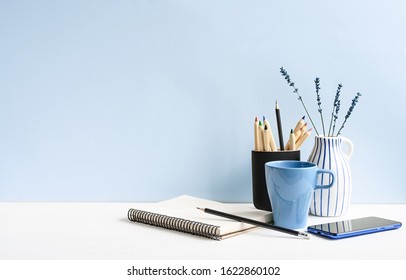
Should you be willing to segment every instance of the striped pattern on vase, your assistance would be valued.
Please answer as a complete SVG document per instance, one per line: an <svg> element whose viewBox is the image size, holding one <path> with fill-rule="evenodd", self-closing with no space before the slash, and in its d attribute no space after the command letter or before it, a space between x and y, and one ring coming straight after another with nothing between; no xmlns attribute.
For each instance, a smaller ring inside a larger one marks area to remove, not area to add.
<svg viewBox="0 0 406 280"><path fill-rule="evenodd" d="M318 216L340 216L345 214L349 205L351 197L352 183L349 162L349 158L351 154L347 154L343 152L342 147L343 139L350 142L352 154L352 144L348 139L340 137L332 137L316 136L315 140L315 144L309 157L308 161L317 164L319 168L331 170L336 173L336 180L333 186L329 189L318 189L313 193L310 209L310 214ZM327 184L330 180L330 176L322 174L318 178L318 184Z"/></svg>

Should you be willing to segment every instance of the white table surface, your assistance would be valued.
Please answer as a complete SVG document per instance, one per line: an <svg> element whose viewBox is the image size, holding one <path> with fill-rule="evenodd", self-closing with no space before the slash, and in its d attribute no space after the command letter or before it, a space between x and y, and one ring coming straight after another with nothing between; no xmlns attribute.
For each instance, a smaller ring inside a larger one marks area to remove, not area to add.
<svg viewBox="0 0 406 280"><path fill-rule="evenodd" d="M7 260L24 259L69 260L73 259L84 260L88 259L99 260L126 260L130 259L149 260L167 259L178 260L235 260L268 259L272 260L325 259L329 260L342 259L363 259L367 260L382 259L392 260L399 259L406 260L406 228L404 224L400 229L340 240L330 240L312 235L310 241L266 229L257 229L244 234L220 241L213 240L128 221L127 212L129 208L142 208L144 203L88 203L18 202L14 203L2 202L0 206L0 259ZM352 205L346 216L330 218L309 216L308 225L366 216L376 216L406 222L406 205Z"/></svg>

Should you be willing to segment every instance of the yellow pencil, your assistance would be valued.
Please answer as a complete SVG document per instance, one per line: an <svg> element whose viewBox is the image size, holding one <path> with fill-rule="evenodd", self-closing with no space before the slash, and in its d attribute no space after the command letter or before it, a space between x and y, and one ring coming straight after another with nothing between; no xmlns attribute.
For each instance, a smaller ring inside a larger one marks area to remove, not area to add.
<svg viewBox="0 0 406 280"><path fill-rule="evenodd" d="M295 135L296 139L299 139L301 136L302 135L306 132L307 128L307 123L305 123L299 130L295 132Z"/></svg>
<svg viewBox="0 0 406 280"><path fill-rule="evenodd" d="M302 135L296 142L296 148L299 149L303 143L308 137L311 133L312 128L311 128L303 134Z"/></svg>
<svg viewBox="0 0 406 280"><path fill-rule="evenodd" d="M264 145L264 151L271 151L271 148L269 138L269 132L268 127L265 123L264 125L263 141Z"/></svg>
<svg viewBox="0 0 406 280"><path fill-rule="evenodd" d="M293 131L294 131L296 142L306 130L305 130L307 126L307 122L306 124L304 120L305 118L305 116L303 116L297 123ZM285 150L290 150L291 148L290 142L291 143L290 139L289 138L288 142L285 147ZM304 127L304 131L303 129Z"/></svg>
<svg viewBox="0 0 406 280"><path fill-rule="evenodd" d="M258 119L256 116L254 124L254 149L255 151L259 151L260 147L259 146L259 126Z"/></svg>
<svg viewBox="0 0 406 280"><path fill-rule="evenodd" d="M305 116L303 116L298 122L295 128L294 129L295 134L298 130L299 131L305 124L305 120L304 122Z"/></svg>
<svg viewBox="0 0 406 280"><path fill-rule="evenodd" d="M289 141L290 142L289 147L290 150L296 150L296 143L295 134L293 129L291 129Z"/></svg>
<svg viewBox="0 0 406 280"><path fill-rule="evenodd" d="M271 127L268 121L265 117L263 117L264 125L268 126L267 127L267 131L270 147L272 152L273 151L277 151L277 149L273 134L271 128Z"/></svg>
<svg viewBox="0 0 406 280"><path fill-rule="evenodd" d="M261 121L259 121L259 136L258 134L259 138L259 151L264 151L264 137L263 139L264 131L264 127Z"/></svg>

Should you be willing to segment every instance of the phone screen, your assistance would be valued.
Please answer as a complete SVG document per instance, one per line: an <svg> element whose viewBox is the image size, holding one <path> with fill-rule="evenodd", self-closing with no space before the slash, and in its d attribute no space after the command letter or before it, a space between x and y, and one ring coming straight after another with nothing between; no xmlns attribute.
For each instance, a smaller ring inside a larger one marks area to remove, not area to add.
<svg viewBox="0 0 406 280"><path fill-rule="evenodd" d="M314 233L325 235L331 235L335 236L344 235L349 235L347 234L356 235L358 233L362 234L363 232L368 233L376 232L385 230L394 229L400 227L401 223L396 221L375 217L367 217L363 218L340 221L312 226L308 227L308 231Z"/></svg>

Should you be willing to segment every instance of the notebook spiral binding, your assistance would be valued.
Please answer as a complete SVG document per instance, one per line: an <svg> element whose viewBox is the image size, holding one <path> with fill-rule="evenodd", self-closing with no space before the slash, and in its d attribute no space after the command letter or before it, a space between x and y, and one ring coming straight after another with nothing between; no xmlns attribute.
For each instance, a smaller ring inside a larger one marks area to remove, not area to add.
<svg viewBox="0 0 406 280"><path fill-rule="evenodd" d="M128 219L134 222L138 222L150 225L164 228L191 234L218 240L222 239L218 234L218 230L219 226L216 226L207 224L169 216L131 208L128 212Z"/></svg>

